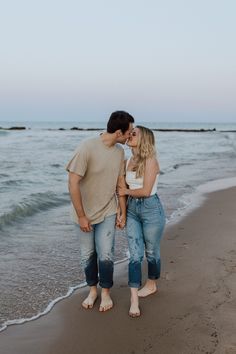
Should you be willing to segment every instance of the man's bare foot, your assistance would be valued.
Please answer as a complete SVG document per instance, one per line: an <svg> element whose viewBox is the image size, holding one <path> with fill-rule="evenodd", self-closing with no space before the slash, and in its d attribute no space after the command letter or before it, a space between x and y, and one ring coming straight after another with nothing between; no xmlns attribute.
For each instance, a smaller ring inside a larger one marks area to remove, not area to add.
<svg viewBox="0 0 236 354"><path fill-rule="evenodd" d="M144 287L138 291L138 296L144 298L142 297L146 297L153 294L157 292L157 286L155 281L148 280Z"/></svg>
<svg viewBox="0 0 236 354"><path fill-rule="evenodd" d="M96 289L90 289L90 292L86 299L83 301L82 306L83 308L88 309L92 309L97 298L97 288L93 287L94 288Z"/></svg>
<svg viewBox="0 0 236 354"><path fill-rule="evenodd" d="M107 289L103 288L101 294L101 303L99 309L100 312L104 312L110 310L113 306L113 302L110 296L110 294L109 289Z"/></svg>
<svg viewBox="0 0 236 354"><path fill-rule="evenodd" d="M131 288L131 304L129 312L129 316L135 318L140 316L139 302L138 295L138 289L136 288Z"/></svg>

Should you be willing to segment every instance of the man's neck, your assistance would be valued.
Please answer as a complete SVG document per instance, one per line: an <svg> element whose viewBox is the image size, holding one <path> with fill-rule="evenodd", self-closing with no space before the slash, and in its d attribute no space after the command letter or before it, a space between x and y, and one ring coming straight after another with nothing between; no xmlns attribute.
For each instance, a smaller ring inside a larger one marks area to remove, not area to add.
<svg viewBox="0 0 236 354"><path fill-rule="evenodd" d="M101 134L101 138L103 143L108 147L113 147L116 143L116 139L115 135L110 133L105 132Z"/></svg>

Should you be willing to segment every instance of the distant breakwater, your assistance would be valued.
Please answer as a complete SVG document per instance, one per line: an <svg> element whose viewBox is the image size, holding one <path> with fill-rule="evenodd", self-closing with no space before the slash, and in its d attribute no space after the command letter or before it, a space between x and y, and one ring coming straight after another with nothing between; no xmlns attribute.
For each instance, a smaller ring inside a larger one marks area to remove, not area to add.
<svg viewBox="0 0 236 354"><path fill-rule="evenodd" d="M150 128L154 131L165 132L201 132L199 133L206 132L236 132L236 130L217 130L216 128L208 129L201 128L197 129L174 128ZM53 131L69 131L67 130L74 131L103 131L106 129L104 128L87 128L73 127L68 129L64 128L54 128L56 129L50 128L42 128L42 130ZM25 130L31 130L31 128L28 128L24 126L13 126L9 128L0 127L0 130L9 131L16 130L20 131Z"/></svg>
<svg viewBox="0 0 236 354"><path fill-rule="evenodd" d="M12 126L14 127L6 128L0 127L0 130L25 130L28 128L24 127L18 126Z"/></svg>

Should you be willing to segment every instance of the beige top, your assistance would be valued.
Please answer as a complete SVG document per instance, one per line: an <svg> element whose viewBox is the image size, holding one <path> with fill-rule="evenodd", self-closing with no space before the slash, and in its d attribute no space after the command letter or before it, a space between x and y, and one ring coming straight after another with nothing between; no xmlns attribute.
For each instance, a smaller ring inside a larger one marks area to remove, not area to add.
<svg viewBox="0 0 236 354"><path fill-rule="evenodd" d="M124 175L124 151L122 147L117 144L111 147L106 147L100 136L84 140L77 149L73 157L66 167L67 170L83 177L80 183L80 188L84 210L92 225L103 221L106 216L116 214L117 210L116 186L119 175ZM74 222L78 223L78 218L75 210L72 204L72 217Z"/></svg>

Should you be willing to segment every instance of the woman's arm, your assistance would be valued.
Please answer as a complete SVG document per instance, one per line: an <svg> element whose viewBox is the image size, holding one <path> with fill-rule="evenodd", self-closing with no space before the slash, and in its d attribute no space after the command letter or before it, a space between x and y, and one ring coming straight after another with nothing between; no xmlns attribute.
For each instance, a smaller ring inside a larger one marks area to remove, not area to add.
<svg viewBox="0 0 236 354"><path fill-rule="evenodd" d="M158 162L155 158L151 158L146 161L146 163L144 175L144 180L143 187L138 189L133 189L133 190L126 188L119 188L119 195L121 196L128 195L134 197L146 197L150 196L156 177L160 170Z"/></svg>

